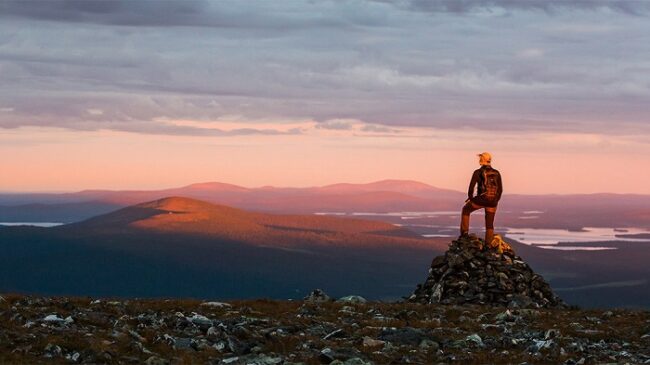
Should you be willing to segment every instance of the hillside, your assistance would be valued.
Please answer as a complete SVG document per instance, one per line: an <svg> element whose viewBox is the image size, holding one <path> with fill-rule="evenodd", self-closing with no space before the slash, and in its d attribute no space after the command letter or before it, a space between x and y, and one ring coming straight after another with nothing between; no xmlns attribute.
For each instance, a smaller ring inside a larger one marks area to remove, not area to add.
<svg viewBox="0 0 650 365"><path fill-rule="evenodd" d="M122 364L126 363L159 364L271 365L324 364L340 365L460 363L465 364L641 364L650 362L650 314L646 311L613 310L506 309L501 307L438 305L368 302L352 297L331 300L319 293L296 301L251 300L247 301L215 302L186 299L158 300L121 300L112 298L40 297L4 294L0 298L0 363L61 364L65 363Z"/></svg>
<svg viewBox="0 0 650 365"><path fill-rule="evenodd" d="M445 250L448 242L440 239L424 239L393 225L381 222L320 216L274 215L246 211L185 198L168 198L125 208L81 222L52 228L20 227L0 227L0 291L11 291L46 294L158 297L167 296L246 298L257 297L298 298L317 285L337 295L351 290L372 298L398 298L422 276L431 257Z"/></svg>
<svg viewBox="0 0 650 365"><path fill-rule="evenodd" d="M427 243L419 235L391 224L383 222L312 215L280 215L251 212L226 206L213 204L189 198L171 197L136 205L78 223L52 229L70 234L91 235L97 230L104 234L110 234L112 229L117 233L127 231L195 235L213 239L233 241L248 245L260 245L280 247L301 246L324 246L347 245L355 247L388 245L409 246L421 246Z"/></svg>

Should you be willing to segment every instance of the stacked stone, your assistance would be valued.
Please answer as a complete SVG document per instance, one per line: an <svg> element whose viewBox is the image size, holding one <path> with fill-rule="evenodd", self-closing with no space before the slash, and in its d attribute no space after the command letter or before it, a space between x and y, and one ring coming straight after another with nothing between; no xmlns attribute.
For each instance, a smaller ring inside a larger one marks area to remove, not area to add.
<svg viewBox="0 0 650 365"><path fill-rule="evenodd" d="M482 239L473 235L459 238L451 243L447 252L442 256L435 257L432 262L428 277L424 283L418 285L414 293L408 298L408 302L454 304L474 304L498 306L548 308L566 306L562 300L554 294L549 285L541 276L537 274L506 244L502 242L498 248L486 248Z"/></svg>

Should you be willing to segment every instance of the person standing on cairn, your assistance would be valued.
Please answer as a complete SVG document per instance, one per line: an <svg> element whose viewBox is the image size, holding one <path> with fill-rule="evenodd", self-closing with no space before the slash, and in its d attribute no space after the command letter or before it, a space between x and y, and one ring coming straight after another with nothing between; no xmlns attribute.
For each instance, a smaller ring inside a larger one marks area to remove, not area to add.
<svg viewBox="0 0 650 365"><path fill-rule="evenodd" d="M492 168L491 163L492 159L491 154L486 151L478 155L479 159L480 168L474 171L469 186L468 193L468 197L462 210L462 214L460 231L461 237L468 236L469 230L470 214L475 211L481 209L485 209L485 224L486 228L485 239L485 244L490 246L494 237L494 221L497 209L498 203L501 197L503 190L501 175L498 170ZM476 196L474 194L476 189Z"/></svg>

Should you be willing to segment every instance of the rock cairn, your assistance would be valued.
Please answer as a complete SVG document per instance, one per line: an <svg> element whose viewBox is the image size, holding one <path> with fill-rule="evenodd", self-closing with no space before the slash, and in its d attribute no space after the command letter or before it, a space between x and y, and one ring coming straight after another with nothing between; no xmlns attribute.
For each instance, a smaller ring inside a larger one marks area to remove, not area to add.
<svg viewBox="0 0 650 365"><path fill-rule="evenodd" d="M498 306L547 308L567 306L559 297L554 294L549 285L540 275L535 273L527 263L514 253L511 247L498 236L492 247L485 247L483 240L473 235L468 235L452 241L446 253L433 259L426 282L418 285L415 291L407 300L408 302L454 304L477 304Z"/></svg>

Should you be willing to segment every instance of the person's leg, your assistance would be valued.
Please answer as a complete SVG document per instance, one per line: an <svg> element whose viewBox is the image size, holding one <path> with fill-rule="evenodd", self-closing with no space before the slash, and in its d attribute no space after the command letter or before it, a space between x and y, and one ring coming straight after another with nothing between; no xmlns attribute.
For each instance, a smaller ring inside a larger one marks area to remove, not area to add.
<svg viewBox="0 0 650 365"><path fill-rule="evenodd" d="M497 208L495 207L485 207L485 225L486 227L485 242L489 247L494 237L494 221Z"/></svg>
<svg viewBox="0 0 650 365"><path fill-rule="evenodd" d="M461 236L465 234L468 234L469 230L469 228L470 214L475 211L481 208L481 207L476 205L470 201L466 204L465 205L462 210L462 214L460 232Z"/></svg>

